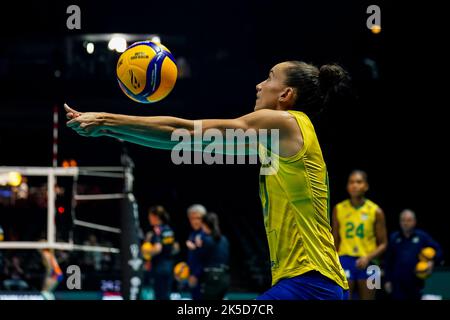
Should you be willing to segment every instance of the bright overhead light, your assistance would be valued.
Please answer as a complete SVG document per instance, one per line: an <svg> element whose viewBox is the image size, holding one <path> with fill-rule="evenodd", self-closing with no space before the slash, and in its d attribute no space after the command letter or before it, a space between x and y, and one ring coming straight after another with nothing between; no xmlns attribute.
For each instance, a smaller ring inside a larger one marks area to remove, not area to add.
<svg viewBox="0 0 450 320"><path fill-rule="evenodd" d="M16 187L20 185L22 181L22 175L18 172L10 172L8 173L0 174L0 185L4 186L8 185L14 187Z"/></svg>
<svg viewBox="0 0 450 320"><path fill-rule="evenodd" d="M127 43L125 38L119 36L115 36L109 41L108 46L108 47L110 50L114 50L118 52L123 52L125 51L127 47Z"/></svg>
<svg viewBox="0 0 450 320"><path fill-rule="evenodd" d="M89 42L86 47L87 52L88 54L92 54L93 53L95 48L94 43L90 42Z"/></svg>
<svg viewBox="0 0 450 320"><path fill-rule="evenodd" d="M161 43L161 39L160 37L155 35L156 36L153 36L151 37L151 41L158 43Z"/></svg>

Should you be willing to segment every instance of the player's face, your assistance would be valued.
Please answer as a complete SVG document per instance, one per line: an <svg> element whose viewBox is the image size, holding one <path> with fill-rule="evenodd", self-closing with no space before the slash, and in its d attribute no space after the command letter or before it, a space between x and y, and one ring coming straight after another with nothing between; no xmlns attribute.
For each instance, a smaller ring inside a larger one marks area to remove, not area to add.
<svg viewBox="0 0 450 320"><path fill-rule="evenodd" d="M193 230L200 230L202 226L202 218L200 213L196 212L190 212L188 216L190 224Z"/></svg>
<svg viewBox="0 0 450 320"><path fill-rule="evenodd" d="M267 109L277 109L278 104L280 96L283 91L287 87L285 83L286 80L285 69L288 65L285 63L281 63L274 66L270 71L268 75L267 79L260 83L256 87L256 99L255 106L254 110Z"/></svg>
<svg viewBox="0 0 450 320"><path fill-rule="evenodd" d="M405 213L403 213L400 218L400 225L403 232L409 232L414 229L415 225L416 225L416 221L415 217L411 214L407 212Z"/></svg>
<svg viewBox="0 0 450 320"><path fill-rule="evenodd" d="M157 216L153 214L149 214L148 217L150 225L155 226L160 224L160 220L159 220L158 216Z"/></svg>
<svg viewBox="0 0 450 320"><path fill-rule="evenodd" d="M368 189L368 185L364 178L361 174L357 173L353 174L349 178L347 186L347 190L350 196L353 197L359 197L364 196Z"/></svg>

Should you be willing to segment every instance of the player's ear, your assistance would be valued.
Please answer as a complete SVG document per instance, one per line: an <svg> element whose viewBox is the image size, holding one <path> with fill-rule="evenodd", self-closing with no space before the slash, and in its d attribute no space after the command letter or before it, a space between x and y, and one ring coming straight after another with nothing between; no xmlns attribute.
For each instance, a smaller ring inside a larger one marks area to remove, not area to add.
<svg viewBox="0 0 450 320"><path fill-rule="evenodd" d="M295 92L293 88L291 87L287 87L280 93L279 97L279 101L285 103L295 99Z"/></svg>

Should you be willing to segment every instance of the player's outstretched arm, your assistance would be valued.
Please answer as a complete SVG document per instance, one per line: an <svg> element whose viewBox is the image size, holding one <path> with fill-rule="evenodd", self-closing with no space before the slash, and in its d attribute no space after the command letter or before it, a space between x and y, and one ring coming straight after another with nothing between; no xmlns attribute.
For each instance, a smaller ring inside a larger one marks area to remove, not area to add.
<svg viewBox="0 0 450 320"><path fill-rule="evenodd" d="M118 114L89 112L81 113L65 105L68 121L67 126L71 128L82 136L109 136L150 147L164 149L170 149L179 144L179 139L174 139L174 134L193 136L192 141L197 141L195 136L200 134L200 144L205 145L210 144L211 140L204 140L204 134L209 130L214 130L225 136L228 130L241 130L246 133L250 128L256 132L261 129L271 130L277 129L281 138L291 130L293 121L287 112L282 112L271 110L260 110L235 119L224 119L190 120L166 116L146 117L122 115ZM257 151L252 149L252 153ZM226 138L223 142L227 143Z"/></svg>
<svg viewBox="0 0 450 320"><path fill-rule="evenodd" d="M66 103L64 106L66 112L66 116L69 121L66 125L82 136L91 137L95 137L106 136L149 147L160 149L171 149L175 145L170 141L166 141L159 139L149 139L151 138L144 139L141 134L131 132L119 127L112 128L112 127L107 128L106 126L102 124L103 119L106 113L88 112L79 112L71 108Z"/></svg>

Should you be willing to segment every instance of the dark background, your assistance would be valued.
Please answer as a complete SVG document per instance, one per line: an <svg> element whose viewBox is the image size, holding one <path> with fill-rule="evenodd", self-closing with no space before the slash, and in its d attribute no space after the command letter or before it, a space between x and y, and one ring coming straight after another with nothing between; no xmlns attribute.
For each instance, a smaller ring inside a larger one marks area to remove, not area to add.
<svg viewBox="0 0 450 320"><path fill-rule="evenodd" d="M346 198L346 179L351 170L358 168L368 172L370 185L368 197L384 208L389 233L398 228L398 215L405 207L416 211L419 227L428 231L443 245L445 255L450 249L446 178L446 159L443 155L448 144L444 140L444 117L448 59L442 49L445 37L440 14L443 10L435 5L360 1L232 1L141 2L41 1L37 3L15 3L1 9L0 16L0 165L51 166L52 130L52 108L56 103L61 111L59 160L75 158L80 166L119 165L123 144L108 138L84 138L65 128L62 107L63 101L81 111L100 111L142 115L170 115L193 119L237 117L253 110L255 95L255 85L264 79L273 64L289 59L302 60L319 65L331 62L341 63L352 74L356 100L327 111L314 120L330 175L332 205ZM169 210L178 239L183 243L189 230L186 215L187 206L198 202L219 214L225 234L229 236L232 246L235 285L239 288L259 288L267 283L267 248L258 193L258 165L252 165L173 165L168 151L154 150L133 145L126 145L135 163L135 191L140 207L143 228L147 229L146 210L150 205L162 204ZM176 58L183 57L189 62L192 73L190 78L179 79L173 92L164 100L153 105L140 105L131 101L119 90L114 73L118 54L107 51L106 43L97 45L93 55L87 55L78 37L86 34L115 33L160 34L163 43L170 48ZM374 3L381 7L382 32L374 36L366 26L366 7ZM66 30L66 7L75 3L81 7L81 30ZM67 61L67 43L73 43L73 60ZM375 62L378 76L365 63L367 58ZM257 265L264 280L252 279ZM55 70L60 70L61 77L55 77Z"/></svg>

